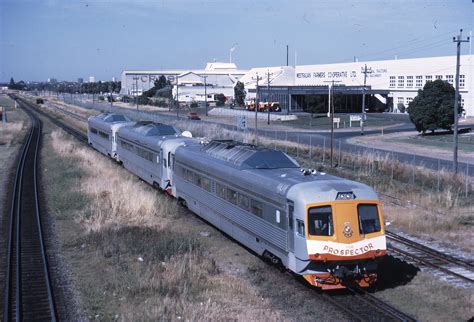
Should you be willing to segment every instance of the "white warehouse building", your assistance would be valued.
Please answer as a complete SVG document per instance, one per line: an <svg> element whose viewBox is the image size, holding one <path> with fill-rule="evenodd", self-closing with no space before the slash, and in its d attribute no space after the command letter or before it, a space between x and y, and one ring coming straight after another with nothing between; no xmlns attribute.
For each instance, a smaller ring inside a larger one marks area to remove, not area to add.
<svg viewBox="0 0 474 322"><path fill-rule="evenodd" d="M427 82L441 79L455 86L456 56L447 56L445 57L437 57L376 61L342 63L334 64L285 66L251 69L241 80L252 97L255 97L257 74L259 79L258 100L280 101L282 108L292 111L301 110L305 103L305 97L311 94L328 95L329 85L334 81L337 91L345 94L347 111L361 111L361 97L364 90L364 70L367 65L367 74L365 92L368 96L368 105L382 104L397 113L399 104L408 105ZM467 116L474 116L474 55L461 55L459 90L462 98L461 103ZM267 72L271 74L267 78Z"/></svg>
<svg viewBox="0 0 474 322"><path fill-rule="evenodd" d="M239 79L249 71L245 70L238 70L234 63L229 63L213 62L206 65L205 69L195 70L167 70L145 71L123 71L121 75L121 94L134 96L141 94L154 86L154 81L159 79L160 76L164 76L174 85L178 84L179 101L184 102L199 101L204 100L204 85L206 82L206 88L209 99L216 94L222 94L231 99L234 95L234 86ZM176 86L173 86L173 96L176 96Z"/></svg>
<svg viewBox="0 0 474 322"><path fill-rule="evenodd" d="M163 74L175 84L178 78L179 90L179 98L181 102L202 100L204 96L203 76L207 76L207 95L223 93L226 97L233 97L233 88L238 80L243 82L247 93L247 100L256 96L256 83L259 78L258 95L260 101L278 101L284 111L299 111L303 109L307 95L315 94L324 96L327 101L329 87L333 80L337 87L337 92L344 94L344 102L340 112L354 112L361 111L362 103L362 92L367 94L367 108L389 109L394 112L399 112L398 108L402 103L406 108L426 82L440 79L455 85L456 56L447 56L443 57L434 57L407 59L312 65L280 66L253 68L249 70L238 70L235 64L225 63L208 63L204 70L146 71L122 71L122 94L135 95L140 94L153 86L153 81ZM467 116L474 116L474 55L462 55L461 60L459 85L462 105ZM366 65L368 71L364 88L364 69ZM174 87L173 95L177 95Z"/></svg>

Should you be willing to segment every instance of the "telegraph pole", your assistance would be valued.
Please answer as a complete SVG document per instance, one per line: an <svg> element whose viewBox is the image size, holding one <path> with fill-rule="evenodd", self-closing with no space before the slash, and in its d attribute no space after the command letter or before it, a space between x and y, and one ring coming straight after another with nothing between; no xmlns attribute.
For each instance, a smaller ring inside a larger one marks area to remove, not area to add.
<svg viewBox="0 0 474 322"><path fill-rule="evenodd" d="M207 99L207 79L208 75L201 76L204 78L204 86L205 88L204 87L205 95L205 115L208 116Z"/></svg>
<svg viewBox="0 0 474 322"><path fill-rule="evenodd" d="M333 81L324 81L330 83L329 87L329 91L330 95L328 103L330 112L331 122L331 140L330 159L330 163L331 169L333 166L333 161L334 141L334 98L333 100L334 92L334 86L336 82L340 82L342 81L337 81L331 80Z"/></svg>
<svg viewBox="0 0 474 322"><path fill-rule="evenodd" d="M133 78L135 81L135 92L136 108L138 112L138 81L139 77L137 76L133 77Z"/></svg>
<svg viewBox="0 0 474 322"><path fill-rule="evenodd" d="M363 98L362 96L362 109L361 122L360 120L361 126L361 135L364 135L364 130L365 112L365 98L366 84L367 74L371 74L372 73L372 69L370 67L368 70L367 65L365 65L364 69L361 71L364 75Z"/></svg>
<svg viewBox="0 0 474 322"><path fill-rule="evenodd" d="M258 86L259 80L260 80L263 78L258 76L258 72L256 72L256 95L254 104L255 114L255 134L257 138L258 136L257 130L258 118Z"/></svg>
<svg viewBox="0 0 474 322"><path fill-rule="evenodd" d="M466 40L462 40L462 29L460 29L460 33L457 37L453 37L453 42L457 42L457 58L456 69L455 90L454 113L454 144L453 163L454 173L457 174L458 172L458 111L459 89L459 80L460 66L460 62L461 42L470 42L470 38L468 36Z"/></svg>
<svg viewBox="0 0 474 322"><path fill-rule="evenodd" d="M267 104L268 114L267 123L269 126L270 122L270 104L269 100L270 94L270 75L273 75L273 73L270 73L268 69L267 71Z"/></svg>
<svg viewBox="0 0 474 322"><path fill-rule="evenodd" d="M177 118L179 121L179 75L177 75L176 80L176 101L177 105L176 106Z"/></svg>

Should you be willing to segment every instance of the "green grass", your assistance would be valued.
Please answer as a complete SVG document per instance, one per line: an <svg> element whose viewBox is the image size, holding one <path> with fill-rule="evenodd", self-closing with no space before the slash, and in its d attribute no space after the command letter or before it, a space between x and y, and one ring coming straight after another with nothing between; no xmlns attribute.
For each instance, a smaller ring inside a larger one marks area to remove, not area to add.
<svg viewBox="0 0 474 322"><path fill-rule="evenodd" d="M397 142L430 147L434 147L439 148L445 150L452 150L454 146L453 141L453 134L447 134L445 135L428 135L422 136L420 135L402 139L390 140ZM458 146L460 150L467 152L474 152L474 135L467 135L459 135L458 140Z"/></svg>
<svg viewBox="0 0 474 322"><path fill-rule="evenodd" d="M316 114L312 118L310 114L305 114L301 115L298 115L298 119L296 120L282 122L282 124L290 127L294 127L307 129L326 130L331 129L331 119L325 114ZM367 113L367 119L364 124L364 126L369 127L384 127L394 125L400 123L385 119L371 117L371 115ZM351 114L335 114L334 118L340 118L339 128L349 128L350 122L350 115L358 115L356 112ZM352 122L352 128L360 128L360 122ZM336 123L335 128L337 129Z"/></svg>

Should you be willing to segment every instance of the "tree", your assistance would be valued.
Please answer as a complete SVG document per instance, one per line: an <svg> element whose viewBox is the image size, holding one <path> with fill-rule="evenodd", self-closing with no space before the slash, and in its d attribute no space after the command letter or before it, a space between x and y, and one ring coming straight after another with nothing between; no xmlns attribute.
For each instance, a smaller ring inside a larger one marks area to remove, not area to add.
<svg viewBox="0 0 474 322"><path fill-rule="evenodd" d="M234 89L234 97L235 101L238 106L243 106L247 92L245 90L244 85L242 82L238 81L235 86Z"/></svg>
<svg viewBox="0 0 474 322"><path fill-rule="evenodd" d="M158 78L159 79L154 81L154 87L158 90L163 88L170 84L169 79L168 81L164 75L162 75Z"/></svg>
<svg viewBox="0 0 474 322"><path fill-rule="evenodd" d="M418 94L408 106L408 112L411 120L414 124L417 131L423 134L427 131L433 132L437 129L451 130L451 127L454 122L454 95L455 91L452 85L447 82L440 80L428 81L423 88L418 91ZM462 112L461 104L458 103L459 108L458 113ZM459 97L459 103L460 103L462 97Z"/></svg>
<svg viewBox="0 0 474 322"><path fill-rule="evenodd" d="M405 113L406 109L405 105L402 103L398 103L397 107L400 112L401 113Z"/></svg>
<svg viewBox="0 0 474 322"><path fill-rule="evenodd" d="M226 98L224 94L220 93L221 94L216 94L215 96L216 102L217 100L216 105L219 106L223 106L225 104Z"/></svg>
<svg viewBox="0 0 474 322"><path fill-rule="evenodd" d="M306 104L305 109L306 112L310 112L312 116L312 118L314 113L322 113L326 112L328 108L327 108L325 100L323 96L321 95L307 95L305 99Z"/></svg>

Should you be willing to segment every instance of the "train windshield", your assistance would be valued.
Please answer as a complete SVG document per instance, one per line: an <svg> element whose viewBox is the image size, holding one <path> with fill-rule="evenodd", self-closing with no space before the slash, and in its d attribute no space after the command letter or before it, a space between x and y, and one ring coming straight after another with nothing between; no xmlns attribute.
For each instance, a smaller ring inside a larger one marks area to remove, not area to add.
<svg viewBox="0 0 474 322"><path fill-rule="evenodd" d="M361 234L367 234L380 231L381 227L378 212L378 208L376 204L359 204L358 207L359 229Z"/></svg>
<svg viewBox="0 0 474 322"><path fill-rule="evenodd" d="M331 206L322 206L320 207L313 207L309 209L308 216L308 231L310 235L317 236L333 236L333 224L332 211Z"/></svg>

